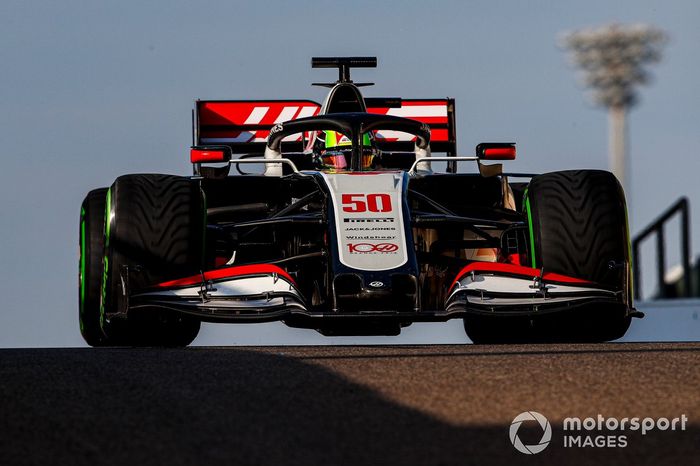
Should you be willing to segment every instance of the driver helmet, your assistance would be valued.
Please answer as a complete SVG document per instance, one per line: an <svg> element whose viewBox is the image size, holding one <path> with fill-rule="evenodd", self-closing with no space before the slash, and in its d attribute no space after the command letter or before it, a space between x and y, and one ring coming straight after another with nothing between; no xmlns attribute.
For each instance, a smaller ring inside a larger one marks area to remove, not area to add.
<svg viewBox="0 0 700 466"><path fill-rule="evenodd" d="M349 168L352 149L352 141L345 134L330 130L320 132L318 140L320 144L320 153L323 166L329 168L337 170L343 170ZM362 169L370 168L376 154L376 149L374 148L373 139L369 133L364 133L362 141Z"/></svg>

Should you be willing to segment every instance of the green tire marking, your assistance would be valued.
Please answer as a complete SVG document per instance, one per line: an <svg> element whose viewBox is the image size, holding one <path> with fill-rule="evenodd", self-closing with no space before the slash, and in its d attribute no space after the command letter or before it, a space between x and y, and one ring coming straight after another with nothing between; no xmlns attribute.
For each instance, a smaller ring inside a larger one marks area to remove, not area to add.
<svg viewBox="0 0 700 466"><path fill-rule="evenodd" d="M86 257L86 234L85 217L86 213L85 209L81 207L80 219L80 248L79 271L79 325L81 334L84 334L85 328L84 329L83 315L85 311L85 286L84 279L85 281Z"/></svg>
<svg viewBox="0 0 700 466"><path fill-rule="evenodd" d="M536 268L535 249L534 232L529 197L527 197L527 191L525 194L525 202L528 221L530 240L530 247L532 264L532 268Z"/></svg>
<svg viewBox="0 0 700 466"><path fill-rule="evenodd" d="M103 264L104 263L101 285L100 314L100 326L103 327L105 322L105 304L107 296L107 282L109 270L109 260L107 250L110 241L111 225L111 187L107 192L105 210L105 236L104 247L105 247Z"/></svg>
<svg viewBox="0 0 700 466"><path fill-rule="evenodd" d="M84 209L81 213L80 238L80 249L79 272L80 300L80 310L82 315L85 303L85 285L86 257L86 229L84 217Z"/></svg>
<svg viewBox="0 0 700 466"><path fill-rule="evenodd" d="M110 219L111 215L111 187L107 192L106 198L105 219L105 248L109 246L109 242L111 230L111 223Z"/></svg>

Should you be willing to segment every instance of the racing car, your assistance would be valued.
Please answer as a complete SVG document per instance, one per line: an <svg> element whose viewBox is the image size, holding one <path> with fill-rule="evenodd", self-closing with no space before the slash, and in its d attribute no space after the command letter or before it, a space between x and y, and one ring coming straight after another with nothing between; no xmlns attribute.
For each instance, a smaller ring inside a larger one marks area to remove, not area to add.
<svg viewBox="0 0 700 466"><path fill-rule="evenodd" d="M312 57L312 67L338 69L337 82L316 84L330 89L322 105L310 100L270 100L264 101L196 100L193 115L192 176L133 174L119 176L111 186L92 190L86 195L80 211L79 318L81 334L90 346L148 345L187 346L197 337L201 322L254 323L280 321L291 327L313 329L324 335L396 335L412 323L463 319L466 334L475 344L545 341L609 341L625 335L632 317L642 317L633 307L629 232L624 192L612 173L598 170L574 170L535 174L504 172L502 161L516 159L515 143L480 143L472 156L457 156L454 99L365 98L360 89L373 83L353 83L351 68L377 66L375 57Z"/></svg>

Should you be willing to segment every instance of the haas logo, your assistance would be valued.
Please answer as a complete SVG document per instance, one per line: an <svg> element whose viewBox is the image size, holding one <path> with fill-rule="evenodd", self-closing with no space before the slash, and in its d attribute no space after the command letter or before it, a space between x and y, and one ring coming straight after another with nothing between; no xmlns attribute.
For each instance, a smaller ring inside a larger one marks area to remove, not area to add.
<svg viewBox="0 0 700 466"><path fill-rule="evenodd" d="M391 243L380 243L376 244L366 243L351 243L347 245L350 253L394 253L398 251L399 247L397 244Z"/></svg>

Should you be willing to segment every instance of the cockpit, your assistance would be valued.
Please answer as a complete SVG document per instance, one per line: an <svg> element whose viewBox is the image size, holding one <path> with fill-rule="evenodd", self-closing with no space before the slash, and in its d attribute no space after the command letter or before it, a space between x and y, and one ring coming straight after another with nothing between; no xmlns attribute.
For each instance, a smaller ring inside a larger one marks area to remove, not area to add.
<svg viewBox="0 0 700 466"><path fill-rule="evenodd" d="M369 171L391 169L408 169L418 157L430 157L430 131L427 125L417 121L388 115L380 115L358 112L329 114L294 120L279 124L272 128L266 144L265 159L290 159L301 169L343 171ZM399 133L404 134L414 140L413 152L386 152L381 150L382 143L390 142L388 135L394 136ZM282 153L282 142L287 138L296 138L299 134L306 140L305 149L302 153ZM265 174L272 175L280 171L268 166Z"/></svg>

